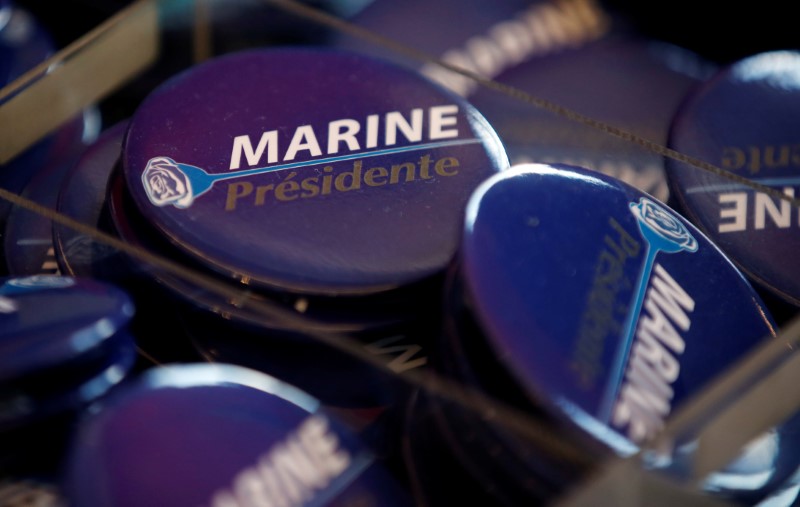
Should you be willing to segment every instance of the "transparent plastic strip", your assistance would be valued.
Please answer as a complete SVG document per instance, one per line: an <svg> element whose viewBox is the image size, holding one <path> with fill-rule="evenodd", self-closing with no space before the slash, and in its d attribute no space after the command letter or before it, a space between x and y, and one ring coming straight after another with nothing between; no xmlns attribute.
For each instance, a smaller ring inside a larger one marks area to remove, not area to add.
<svg viewBox="0 0 800 507"><path fill-rule="evenodd" d="M0 164L4 164L84 109L115 90L156 60L159 46L158 9L154 0L140 0L110 19L1 90L0 95Z"/></svg>

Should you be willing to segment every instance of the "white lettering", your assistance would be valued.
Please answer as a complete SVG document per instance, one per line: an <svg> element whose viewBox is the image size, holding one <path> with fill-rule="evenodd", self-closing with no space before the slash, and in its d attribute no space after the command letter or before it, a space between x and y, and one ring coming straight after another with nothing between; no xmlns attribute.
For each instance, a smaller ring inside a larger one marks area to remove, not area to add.
<svg viewBox="0 0 800 507"><path fill-rule="evenodd" d="M785 229L792 226L792 217L793 209L790 202L775 198L765 193L736 192L732 193L720 194L718 198L720 205L720 221L718 227L719 233L746 231L750 226L755 230L763 230L769 227L775 227L779 229ZM795 197L795 189L791 187L783 187L783 193L791 197ZM798 214L798 225L800 225L800 214ZM751 205L753 213L748 213ZM749 218L752 222L748 223ZM752 198L752 202L748 201Z"/></svg>
<svg viewBox="0 0 800 507"><path fill-rule="evenodd" d="M300 441L304 443L306 448L314 451L314 456L322 469L328 472L329 477L335 477L345 470L350 465L350 458L348 453L339 447L338 439L336 435L328 429L328 420L319 417L307 420L299 434Z"/></svg>
<svg viewBox="0 0 800 507"><path fill-rule="evenodd" d="M490 38L494 40L506 56L509 66L522 62L531 51L533 47L533 40L529 32L525 30L524 26L517 22L506 21L492 27L489 31Z"/></svg>
<svg viewBox="0 0 800 507"><path fill-rule="evenodd" d="M378 135L379 119L379 115L370 115L367 117L366 142L366 148L373 148L377 147L378 143Z"/></svg>
<svg viewBox="0 0 800 507"><path fill-rule="evenodd" d="M338 153L339 143L343 141L347 144L348 150L353 151L360 149L358 141L355 136L360 130L360 125L358 121L351 119L343 119L334 121L329 123L328 134L328 147L327 152L330 154Z"/></svg>
<svg viewBox="0 0 800 507"><path fill-rule="evenodd" d="M608 17L595 0L561 0L554 3L537 3L509 20L505 20L490 27L485 35L477 35L467 40L462 48L451 48L440 57L446 62L470 72L474 72L492 79L505 70L531 57L566 48L577 46L600 37L607 31L609 24ZM476 89L477 83L466 77L433 64L426 64L420 70L425 76L465 96Z"/></svg>
<svg viewBox="0 0 800 507"><path fill-rule="evenodd" d="M765 217L768 213L772 221L778 228L788 228L791 224L791 207L789 202L784 200L780 200L780 211L771 197L766 194L760 193L755 193L755 229L765 229ZM794 198L794 188L790 187L784 187L783 193Z"/></svg>
<svg viewBox="0 0 800 507"><path fill-rule="evenodd" d="M370 353L377 356L384 355L393 356L391 360L387 365L389 368L398 373L424 366L427 362L427 357L423 356L414 358L423 351L422 347L414 343L399 343L405 338L401 335L397 335L385 338L365 346L365 349Z"/></svg>
<svg viewBox="0 0 800 507"><path fill-rule="evenodd" d="M652 307L648 306L648 310L654 311L659 309L668 315L674 323L678 325L683 332L688 331L691 324L689 317L684 309L690 312L694 311L695 302L660 264L656 264L653 271L655 277L651 283L651 288L648 292L648 305L652 304ZM670 344L673 349L678 352L683 352L683 343L678 343L672 339L668 340L661 336L662 340Z"/></svg>
<svg viewBox="0 0 800 507"><path fill-rule="evenodd" d="M660 264L655 264L650 286L647 292L625 376L625 380L614 409L613 424L620 428L627 428L628 437L633 441L639 443L652 437L663 427L663 422L671 410L671 404L674 392L671 386L677 379L680 373L680 364L677 358L685 349L685 341L675 328L686 331L692 326L688 313L695 309L695 301Z"/></svg>
<svg viewBox="0 0 800 507"><path fill-rule="evenodd" d="M457 120L458 106L454 105L447 105L443 106L435 106L430 109L429 114L429 127L430 131L429 135L431 140L438 139L454 138L458 136L458 132L457 128L444 128L447 127L452 127L456 126Z"/></svg>
<svg viewBox="0 0 800 507"><path fill-rule="evenodd" d="M423 132L423 110L419 108L411 110L411 120L410 124L400 112L395 111L387 113L385 117L385 145L391 146L397 143L397 130L399 129L408 141L413 142L417 142L422 140Z"/></svg>
<svg viewBox="0 0 800 507"><path fill-rule="evenodd" d="M313 129L312 125L305 125L297 128L292 139L283 160L290 161L294 159L298 151L303 150L308 150L311 156L320 156L322 152Z"/></svg>
<svg viewBox="0 0 800 507"><path fill-rule="evenodd" d="M474 89L476 85L471 78L451 71L433 64L426 64L421 70L422 74L450 89L460 95L465 96ZM477 73L477 69L474 63L466 52L458 49L452 49L445 52L442 56L442 60L449 64L472 73Z"/></svg>
<svg viewBox="0 0 800 507"><path fill-rule="evenodd" d="M486 76L491 75L497 75L503 67L505 59L502 51L494 41L484 36L474 36L467 40L465 45L467 52L471 55L479 74Z"/></svg>
<svg viewBox="0 0 800 507"><path fill-rule="evenodd" d="M235 137L233 145L229 169L234 170L240 168L241 155L243 151L249 166L257 166L266 148L269 147L267 158L267 163L275 163L278 159L278 146L277 131L274 130L263 133L255 150L253 148L249 136L245 135Z"/></svg>
<svg viewBox="0 0 800 507"><path fill-rule="evenodd" d="M733 204L733 207L720 207L720 221L718 229L720 233L746 231L747 194L743 192L738 193L732 193L720 194L718 198L720 205L729 204ZM726 219L734 219L729 222L721 222Z"/></svg>
<svg viewBox="0 0 800 507"><path fill-rule="evenodd" d="M437 140L458 137L458 105L431 106L427 111L421 108L412 109L406 117L399 110L386 113L383 118L384 140L387 147L398 143L398 133L409 142L421 142L426 128L424 121L428 122L427 130L430 140ZM378 147L381 133L381 115L374 114L366 116L363 127L359 120L348 118L330 121L327 126L327 143L322 145L326 148L326 154L334 154L344 151L358 151L362 145L369 149ZM261 159L267 154L267 165L279 162L278 141L278 130L263 132L255 149L249 135L234 136L229 170L241 169L243 155L248 166L257 166L265 162ZM311 124L296 127L282 161L293 161L301 151L307 151L312 158L323 154L317 133Z"/></svg>
<svg viewBox="0 0 800 507"><path fill-rule="evenodd" d="M327 419L319 416L311 416L303 422L301 426L283 442L274 445L270 451L261 457L256 465L239 472L233 480L231 490L218 491L212 496L211 507L297 507L305 504L313 499L315 494L329 486L331 482L350 466L351 458L348 452L341 447L337 435L330 430Z"/></svg>

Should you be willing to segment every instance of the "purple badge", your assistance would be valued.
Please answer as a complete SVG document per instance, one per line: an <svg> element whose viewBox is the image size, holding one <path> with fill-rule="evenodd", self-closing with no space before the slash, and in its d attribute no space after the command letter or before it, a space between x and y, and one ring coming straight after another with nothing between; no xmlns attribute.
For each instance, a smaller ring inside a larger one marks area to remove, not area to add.
<svg viewBox="0 0 800 507"><path fill-rule="evenodd" d="M99 282L59 276L38 275L18 278L0 278L0 432L18 429L29 423L78 407L97 398L124 378L135 358L135 345L126 328L134 312L130 298L117 288Z"/></svg>
<svg viewBox="0 0 800 507"><path fill-rule="evenodd" d="M775 339L775 325L746 279L703 234L665 205L622 182L588 170L567 166L520 165L495 176L478 188L468 206L460 264L461 295L485 341L485 355L467 354L468 359L479 361L489 353L506 372L480 379L484 386L513 386L492 393L503 398L518 392L516 402L545 412L573 435L588 457L598 442L623 456L659 434L669 416L714 378L767 339ZM775 430L783 445L773 446L768 437L759 444L761 456L746 455L736 467L718 472L705 487L753 499L768 493L795 470L799 457L793 451L800 417ZM511 432L498 430L509 452L517 453ZM474 335L460 336L466 350L477 350ZM734 484L730 478L747 468L748 481ZM458 354L451 361L464 361Z"/></svg>
<svg viewBox="0 0 800 507"><path fill-rule="evenodd" d="M777 192L796 197L800 188L800 149L795 136L800 127L800 51L784 51L760 54L743 60L723 70L689 97L678 112L670 135L670 146L683 153L709 162L738 176L772 188ZM800 233L797 207L785 201L715 174L669 160L668 169L676 200L689 218L701 229L765 292L795 310L800 306L800 258L796 254L800 245Z"/></svg>
<svg viewBox="0 0 800 507"><path fill-rule="evenodd" d="M712 72L713 68L688 51L666 44L625 37L609 37L573 50L527 61L499 75L497 80L541 98L661 144L666 144L669 127L676 109L689 90ZM522 107L517 100L491 90L481 89L470 97L470 102L486 116L502 139L513 164L532 162L571 164L599 171L624 181L666 202L669 195L663 157L603 132L531 106Z"/></svg>
<svg viewBox="0 0 800 507"><path fill-rule="evenodd" d="M71 504L89 507L105 505L131 506L150 505L208 505L212 507L259 505L409 505L406 495L375 462L372 453L333 418L319 409L319 403L301 391L252 370L229 365L195 364L154 368L114 393L87 414L74 438L66 465L64 491Z"/></svg>
<svg viewBox="0 0 800 507"><path fill-rule="evenodd" d="M520 64L546 56L568 51L605 36L610 26L610 19L601 2L594 0L495 0L488 2L481 0L438 0L434 3L423 0L375 0L352 20L357 25L441 59L448 63L492 79ZM419 70L427 77L466 97L480 88L475 81L433 64L410 59L379 44L366 44L362 40L340 32L335 43L338 47L400 62ZM453 15L458 12L458 22L453 22Z"/></svg>
<svg viewBox="0 0 800 507"><path fill-rule="evenodd" d="M126 184L140 213L162 235L186 253L217 271L269 287L318 294L361 294L404 286L441 272L456 250L459 227L467 197L481 181L508 165L504 152L490 126L469 104L415 74L386 63L353 54L320 50L262 50L230 55L191 69L157 89L140 107L132 119L122 158Z"/></svg>

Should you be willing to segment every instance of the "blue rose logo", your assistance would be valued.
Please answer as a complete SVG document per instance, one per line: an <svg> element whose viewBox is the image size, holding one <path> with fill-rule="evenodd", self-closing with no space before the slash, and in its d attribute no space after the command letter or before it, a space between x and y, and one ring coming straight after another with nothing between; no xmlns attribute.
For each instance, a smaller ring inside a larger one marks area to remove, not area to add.
<svg viewBox="0 0 800 507"><path fill-rule="evenodd" d="M150 201L157 206L172 204L178 207L188 207L191 203L193 198L190 180L174 161L167 157L156 157L149 160L142 176L144 187Z"/></svg>
<svg viewBox="0 0 800 507"><path fill-rule="evenodd" d="M687 228L671 213L663 207L648 198L641 197L639 202L630 204L631 211L636 217L642 225L677 247L681 250L692 252L696 251L698 247L697 241Z"/></svg>

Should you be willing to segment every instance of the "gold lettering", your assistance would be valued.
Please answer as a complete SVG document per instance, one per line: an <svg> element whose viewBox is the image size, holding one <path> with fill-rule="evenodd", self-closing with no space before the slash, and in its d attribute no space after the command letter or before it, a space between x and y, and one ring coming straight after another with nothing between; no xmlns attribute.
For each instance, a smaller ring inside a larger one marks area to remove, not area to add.
<svg viewBox="0 0 800 507"><path fill-rule="evenodd" d="M327 174L323 176L322 195L327 195L331 193L331 188L333 176ZM322 170L326 173L330 173L334 170L332 166L325 166Z"/></svg>
<svg viewBox="0 0 800 507"><path fill-rule="evenodd" d="M334 186L337 191L344 192L352 190L358 190L361 186L361 181L362 161L360 159L354 163L354 167L352 172L343 172L337 175L334 182ZM350 178L350 184L346 185L346 178Z"/></svg>
<svg viewBox="0 0 800 507"><path fill-rule="evenodd" d="M301 195L302 198L307 198L314 197L320 194L320 190L318 184L318 177L310 177L305 179L301 183L301 188L303 189L303 193Z"/></svg>
<svg viewBox="0 0 800 507"><path fill-rule="evenodd" d="M274 184L269 184L267 185L259 185L256 189L256 196L255 200L254 205L259 206L264 204L266 195L267 192L274 189Z"/></svg>
<svg viewBox="0 0 800 507"><path fill-rule="evenodd" d="M228 185L228 189L225 210L230 212L236 208L236 201L240 198L249 195L253 190L253 185L248 182L236 182Z"/></svg>
<svg viewBox="0 0 800 507"><path fill-rule="evenodd" d="M391 168L390 184L395 184L399 182L399 174L402 169L406 170L405 178L405 182L414 181L416 174L416 168L415 164L411 163L405 163L401 164L392 165Z"/></svg>
<svg viewBox="0 0 800 507"><path fill-rule="evenodd" d="M229 184L225 208L226 212L236 209L239 200L255 193L252 206L263 206L272 194L275 201L285 202L360 189L364 186L372 187L413 182L419 179L428 180L433 179L436 175L450 177L459 174L460 161L454 157L445 157L436 161L429 153L414 161L395 164L389 168L381 167L372 167L363 171L363 160L355 160L351 170L337 173L332 165L324 166L321 171L317 168L314 176L298 179L298 172L292 171L287 174L282 171L283 181L255 186L249 181L239 181ZM619 245L613 244L619 251L627 251L630 245L624 242Z"/></svg>
<svg viewBox="0 0 800 507"><path fill-rule="evenodd" d="M778 147L772 146L766 146L764 150L764 163L766 167L774 168L779 167L785 167L789 165L789 157L790 153L789 146L782 146ZM779 151L779 155L776 161L775 151Z"/></svg>
<svg viewBox="0 0 800 507"><path fill-rule="evenodd" d="M388 172L385 168L381 167L374 167L367 170L364 176L364 181L367 185L372 187L385 185L387 183L386 178L388 176Z"/></svg>
<svg viewBox="0 0 800 507"><path fill-rule="evenodd" d="M431 179L432 177L430 174L430 166L431 158L429 153L420 158L419 162L420 168L420 177L424 180Z"/></svg>
<svg viewBox="0 0 800 507"><path fill-rule="evenodd" d="M452 167L458 167L459 163L458 159L451 157L447 157L436 161L435 166L435 171L438 175L443 176L454 176L458 174L458 170L454 170L449 172L446 170Z"/></svg>
<svg viewBox="0 0 800 507"><path fill-rule="evenodd" d="M723 147L722 163L722 167L729 170L737 170L745 166L746 158L744 151L735 147Z"/></svg>
<svg viewBox="0 0 800 507"><path fill-rule="evenodd" d="M783 168L791 166L800 166L800 145L783 144L782 145L747 146L742 148L730 146L722 149L721 167L730 170L736 170L745 168L752 174L758 174L762 168L770 169Z"/></svg>
<svg viewBox="0 0 800 507"><path fill-rule="evenodd" d="M296 172L292 171L281 183L277 185L274 192L276 197L279 201L289 201L297 199L300 195L296 194L300 189L300 185L292 179L296 176Z"/></svg>

